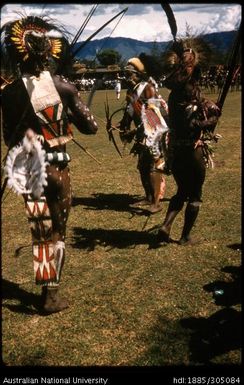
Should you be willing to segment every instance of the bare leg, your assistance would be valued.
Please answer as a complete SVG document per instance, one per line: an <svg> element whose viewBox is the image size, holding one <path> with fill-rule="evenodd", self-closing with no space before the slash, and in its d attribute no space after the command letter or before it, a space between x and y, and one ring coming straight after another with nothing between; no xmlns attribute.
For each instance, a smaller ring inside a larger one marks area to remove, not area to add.
<svg viewBox="0 0 244 385"><path fill-rule="evenodd" d="M162 204L160 204L161 190L162 178L163 176L161 171L154 171L150 173L150 179L153 192L153 197L152 204L149 209L149 210L152 214L155 213L156 213L162 210Z"/></svg>
<svg viewBox="0 0 244 385"><path fill-rule="evenodd" d="M43 289L44 296L45 297L43 310L48 314L60 311L68 307L67 301L58 295L58 288L65 260L65 238L67 221L71 206L71 188L69 172L68 168L61 165L52 165L47 169L48 177L48 185L45 192L52 220L52 237L54 248L54 255L56 266L56 274L57 276L56 285L47 285L47 289Z"/></svg>
<svg viewBox="0 0 244 385"><path fill-rule="evenodd" d="M190 234L198 215L199 211L200 202L191 202L193 203L188 203L185 212L184 224L182 234L180 239L179 242L180 245L184 245L193 243L191 239Z"/></svg>
<svg viewBox="0 0 244 385"><path fill-rule="evenodd" d="M176 217L183 207L184 205L184 201L180 200L179 199L177 195L175 195L175 196L171 198L164 222L158 234L158 240L162 242L169 242L170 240L170 236L171 228Z"/></svg>

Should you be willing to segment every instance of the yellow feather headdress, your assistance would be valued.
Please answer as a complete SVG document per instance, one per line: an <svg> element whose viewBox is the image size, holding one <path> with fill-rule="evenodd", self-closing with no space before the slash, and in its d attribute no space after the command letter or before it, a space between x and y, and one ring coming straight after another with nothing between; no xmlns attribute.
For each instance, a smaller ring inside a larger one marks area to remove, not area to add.
<svg viewBox="0 0 244 385"><path fill-rule="evenodd" d="M19 63L21 64L30 62L35 57L50 57L57 61L61 60L64 53L66 53L69 44L67 39L59 28L40 17L34 16L28 16L21 19L10 22L3 26L2 31L4 34L3 44L4 44L5 53L13 66Z"/></svg>

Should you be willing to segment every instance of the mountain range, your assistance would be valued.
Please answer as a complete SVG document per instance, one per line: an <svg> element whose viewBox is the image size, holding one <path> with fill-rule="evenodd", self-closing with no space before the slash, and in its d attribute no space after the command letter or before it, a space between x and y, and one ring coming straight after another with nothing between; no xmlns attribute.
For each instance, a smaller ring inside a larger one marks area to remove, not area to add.
<svg viewBox="0 0 244 385"><path fill-rule="evenodd" d="M170 42L146 42L134 39L129 38L117 37L114 38L110 37L111 38L106 38L89 41L76 55L76 58L80 60L84 59L89 60L94 60L98 52L107 49L112 49L117 51L121 56L121 60L127 60L132 57L138 56L139 54L143 52L147 54L151 54L152 50L156 50L160 52L164 51ZM228 31L226 32L220 32L203 35L201 36L205 41L209 43L213 50L222 54L228 53L232 47L233 42L237 31ZM83 42L75 43L74 50L75 52Z"/></svg>

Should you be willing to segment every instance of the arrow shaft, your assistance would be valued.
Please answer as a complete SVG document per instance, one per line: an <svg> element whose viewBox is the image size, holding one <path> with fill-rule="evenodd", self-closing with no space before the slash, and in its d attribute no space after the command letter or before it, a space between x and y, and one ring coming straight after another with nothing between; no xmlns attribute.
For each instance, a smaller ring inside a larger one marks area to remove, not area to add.
<svg viewBox="0 0 244 385"><path fill-rule="evenodd" d="M79 147L88 155L93 159L99 164L101 165L101 161L100 163L90 152L74 139L71 140Z"/></svg>
<svg viewBox="0 0 244 385"><path fill-rule="evenodd" d="M94 5L92 9L90 11L85 20L78 31L73 39L73 41L71 43L71 49L77 41L84 30L89 21L91 17L94 13L98 5Z"/></svg>
<svg viewBox="0 0 244 385"><path fill-rule="evenodd" d="M84 42L73 52L72 56L75 57L80 50L95 36L104 28L110 23L114 20L119 16L127 11L128 8L125 8L124 10L120 12L108 21L95 32Z"/></svg>

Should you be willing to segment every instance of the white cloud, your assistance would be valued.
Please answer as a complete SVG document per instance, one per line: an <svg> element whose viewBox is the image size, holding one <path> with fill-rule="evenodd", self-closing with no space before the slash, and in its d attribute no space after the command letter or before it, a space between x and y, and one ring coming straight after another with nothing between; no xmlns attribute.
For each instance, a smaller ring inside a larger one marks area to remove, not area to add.
<svg viewBox="0 0 244 385"><path fill-rule="evenodd" d="M211 32L224 31L222 30L227 31L235 29L239 24L241 19L240 11L239 6L226 6L226 8L222 9L220 13L215 15L212 19L211 18L208 27L207 25L206 31L207 33Z"/></svg>
<svg viewBox="0 0 244 385"><path fill-rule="evenodd" d="M94 32L112 17L128 6L129 8L117 26L119 17L98 34L95 38L100 39L109 35L112 30L112 37L127 37L139 40L148 41L170 41L172 37L166 16L160 4L119 4L99 4L97 9L87 25L80 39L84 40ZM172 4L172 8L174 12L177 24L179 37L185 34L187 23L191 28L192 32L197 33L202 32L209 33L213 32L233 30L240 21L241 17L241 6L238 4ZM8 4L2 7L1 14L2 24L18 17L14 11L22 11L27 15L32 14L39 15L46 13L60 23L74 36L94 4L47 4L36 4Z"/></svg>

